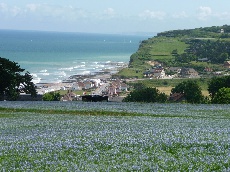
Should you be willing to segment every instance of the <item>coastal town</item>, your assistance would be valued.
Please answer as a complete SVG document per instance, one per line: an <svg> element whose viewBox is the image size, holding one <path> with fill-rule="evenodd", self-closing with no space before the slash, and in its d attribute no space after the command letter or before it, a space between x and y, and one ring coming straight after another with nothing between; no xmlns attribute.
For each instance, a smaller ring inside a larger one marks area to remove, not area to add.
<svg viewBox="0 0 230 172"><path fill-rule="evenodd" d="M113 78L113 75L109 71L105 72L102 72L91 75L77 75L71 76L66 80L60 83L40 83L36 84L38 94L38 98L41 99L43 95L50 92L60 91L67 92L62 96L61 101L78 101L83 99L81 98L87 95L96 96L106 96L108 97L107 101L121 101L124 97L130 90L128 82L133 82L139 80L136 78L131 78L125 79ZM152 65L152 68L143 73L143 80L150 79L170 79L193 78L200 78L201 76L196 70L192 68L178 67L170 67L164 68L163 65L157 62L147 62ZM215 72L210 68L205 68L204 72L214 75L227 75L222 73L222 71ZM223 65L228 71L230 68L230 61L226 61ZM128 66L122 66L123 68ZM76 94L77 91L80 94Z"/></svg>
<svg viewBox="0 0 230 172"><path fill-rule="evenodd" d="M37 84L37 89L38 95L44 95L45 93L57 91L64 91L68 92L61 98L61 101L73 101L82 100L82 96L87 95L96 95L105 96L105 95L110 97L110 100L118 101L122 101L122 97L119 96L123 93L127 93L128 89L128 85L125 82L125 80L113 79L111 79L111 75L109 74L105 74L103 75L93 75L81 76L81 79L72 80L67 82L55 83L45 83ZM76 94L77 91L81 92L83 94Z"/></svg>
<svg viewBox="0 0 230 172"><path fill-rule="evenodd" d="M113 65L116 67L110 70L103 70L99 72L91 74L85 75L73 75L59 83L38 83L36 84L36 88L38 95L38 100L42 99L42 95L46 94L46 93L58 91L67 93L62 96L61 101L75 101L82 100L82 96L90 95L99 96L108 96L111 102L112 101L122 101L123 97L119 95L126 94L128 91L128 86L125 82L125 80L116 79L112 79L112 75L116 73L120 70L127 67L127 63L115 63L114 61ZM78 94L75 93L78 92Z"/></svg>

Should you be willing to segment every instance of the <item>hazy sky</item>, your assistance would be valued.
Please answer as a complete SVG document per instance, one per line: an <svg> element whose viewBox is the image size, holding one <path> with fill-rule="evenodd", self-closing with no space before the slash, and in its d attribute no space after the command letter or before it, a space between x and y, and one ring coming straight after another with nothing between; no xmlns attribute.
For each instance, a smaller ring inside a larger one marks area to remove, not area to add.
<svg viewBox="0 0 230 172"><path fill-rule="evenodd" d="M145 0L61 0L0 0L0 29L40 30L51 31L76 32L110 33L143 32L159 32L176 29L184 29L218 25L230 24L230 0Z"/></svg>

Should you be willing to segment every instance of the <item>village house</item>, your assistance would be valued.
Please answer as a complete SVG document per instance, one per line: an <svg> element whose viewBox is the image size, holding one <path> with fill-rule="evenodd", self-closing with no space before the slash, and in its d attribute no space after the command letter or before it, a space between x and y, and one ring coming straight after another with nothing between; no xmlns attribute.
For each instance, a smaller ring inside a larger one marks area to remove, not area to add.
<svg viewBox="0 0 230 172"><path fill-rule="evenodd" d="M61 85L60 90L70 90L71 89L73 84L71 83L64 83L62 84ZM57 88L56 90L58 90Z"/></svg>
<svg viewBox="0 0 230 172"><path fill-rule="evenodd" d="M225 61L224 63L224 67L228 69L230 69L230 61Z"/></svg>
<svg viewBox="0 0 230 172"><path fill-rule="evenodd" d="M93 80L88 80L81 82L81 81L73 83L71 89L72 90L85 90L93 88L96 88L100 86L101 84L101 80L99 79L91 79Z"/></svg>
<svg viewBox="0 0 230 172"><path fill-rule="evenodd" d="M169 67L167 70L168 75L172 77L176 77L180 74L181 70L181 67Z"/></svg>
<svg viewBox="0 0 230 172"><path fill-rule="evenodd" d="M83 82L85 86L84 90L85 88L86 90L92 88L94 86L92 82L88 81L85 81Z"/></svg>
<svg viewBox="0 0 230 172"><path fill-rule="evenodd" d="M159 78L164 78L165 77L165 73L164 69L159 69L155 70L156 71L152 74L154 74L154 77Z"/></svg>
<svg viewBox="0 0 230 172"><path fill-rule="evenodd" d="M113 85L111 85L108 89L108 94L111 95L117 95L117 88Z"/></svg>
<svg viewBox="0 0 230 172"><path fill-rule="evenodd" d="M82 82L77 82L73 83L71 90L83 90L81 89L85 88L85 84Z"/></svg>
<svg viewBox="0 0 230 172"><path fill-rule="evenodd" d="M125 91L125 92L128 91L128 87L127 84L123 83L119 80L115 80L117 81L114 81L111 83L109 89L108 87L108 91L109 95L117 95L122 92Z"/></svg>
<svg viewBox="0 0 230 172"><path fill-rule="evenodd" d="M120 90L119 91L120 83L122 81L118 80L115 80L117 81L113 81L110 85L109 90L109 94L111 95L115 95L119 94Z"/></svg>
<svg viewBox="0 0 230 172"><path fill-rule="evenodd" d="M163 67L157 67L159 68L154 68L148 71L144 72L144 76L147 77L162 78L163 78L167 75L165 75L165 71Z"/></svg>
<svg viewBox="0 0 230 172"><path fill-rule="evenodd" d="M188 78L199 78L199 74L195 69L191 68L182 68L181 71L180 75L183 77Z"/></svg>
<svg viewBox="0 0 230 172"><path fill-rule="evenodd" d="M150 70L146 71L143 73L144 77L151 77L153 75L149 72L151 71Z"/></svg>
<svg viewBox="0 0 230 172"><path fill-rule="evenodd" d="M92 82L94 87L99 87L101 84L101 80L99 79L91 79L90 81Z"/></svg>
<svg viewBox="0 0 230 172"><path fill-rule="evenodd" d="M169 66L168 71L179 74L181 71L181 67L170 67Z"/></svg>
<svg viewBox="0 0 230 172"><path fill-rule="evenodd" d="M127 92L128 91L128 87L127 84L123 83L121 83L120 86L120 90Z"/></svg>

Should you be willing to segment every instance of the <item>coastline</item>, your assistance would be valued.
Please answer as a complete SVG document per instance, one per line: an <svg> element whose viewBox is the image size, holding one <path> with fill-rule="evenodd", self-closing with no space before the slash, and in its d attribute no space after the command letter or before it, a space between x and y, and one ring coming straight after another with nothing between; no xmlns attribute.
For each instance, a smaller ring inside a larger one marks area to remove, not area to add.
<svg viewBox="0 0 230 172"><path fill-rule="evenodd" d="M112 62L110 63L114 65L114 68L108 69L105 68L98 72L95 72L91 74L83 75L77 74L69 76L68 79L63 80L62 82L52 83L36 83L37 90L36 88L38 95L42 95L46 93L51 92L63 90L67 90L72 88L75 83L80 82L94 80L100 80L104 82L110 80L112 76L112 75L117 73L122 69L128 67L128 63Z"/></svg>

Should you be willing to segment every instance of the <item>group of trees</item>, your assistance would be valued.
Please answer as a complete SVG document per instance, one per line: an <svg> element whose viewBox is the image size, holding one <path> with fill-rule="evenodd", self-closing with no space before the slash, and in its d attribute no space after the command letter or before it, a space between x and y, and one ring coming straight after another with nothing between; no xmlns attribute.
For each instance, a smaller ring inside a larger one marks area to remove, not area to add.
<svg viewBox="0 0 230 172"><path fill-rule="evenodd" d="M217 41L203 40L191 40L189 43L188 55L189 54L193 54L197 59L201 59L208 58L208 60L212 63L224 63L228 58L230 54L230 42L226 41L222 41L218 40Z"/></svg>
<svg viewBox="0 0 230 172"><path fill-rule="evenodd" d="M212 78L209 84L208 88L209 94L210 92L211 101L212 103L216 103L229 104L230 102L230 76L225 76L223 77L218 77Z"/></svg>
<svg viewBox="0 0 230 172"><path fill-rule="evenodd" d="M198 59L208 59L209 62L216 64L222 64L229 58L230 54L230 42L217 40L217 41L204 40L200 39L193 39L195 40L190 40L186 42L189 46L185 51L184 53L180 54L177 53L176 50L174 50L172 51L172 55L175 56L175 62L180 63L188 63L192 61L198 61Z"/></svg>
<svg viewBox="0 0 230 172"><path fill-rule="evenodd" d="M174 55L175 57L175 62L184 63L188 63L192 61L195 61L197 59L196 56L195 56L191 54L184 53L182 54L178 54Z"/></svg>
<svg viewBox="0 0 230 172"><path fill-rule="evenodd" d="M185 102L190 103L196 104L205 103L226 104L230 104L230 76L226 76L224 77L220 77L212 78L208 85L208 89L211 99L202 95L201 87L199 85L196 81L192 80L183 81L177 85L171 90L171 94L178 93L182 94L184 96ZM168 98L164 93L160 93L158 89L154 88L145 88L142 83L141 85L140 83L135 86L134 85L135 90L131 92L130 93L124 100L124 101L133 102L158 102L162 103L167 102Z"/></svg>
<svg viewBox="0 0 230 172"><path fill-rule="evenodd" d="M188 81L184 81L180 83L174 88L171 91L172 95L174 93L180 93L184 95L185 99L188 103L204 103L205 98L204 97L202 94L201 88L195 81L189 80Z"/></svg>
<svg viewBox="0 0 230 172"><path fill-rule="evenodd" d="M217 104L230 104L230 88L228 88L222 87L224 88L220 88L212 99L212 103Z"/></svg>
<svg viewBox="0 0 230 172"><path fill-rule="evenodd" d="M191 29L177 30L173 30L160 33L157 34L157 36L175 37L187 37L192 38L190 37L198 38L196 37L209 38L228 38L230 37L230 35L228 34L225 33L230 33L230 26L228 25L224 25L222 26L216 26L200 28ZM221 32L221 29L224 29L225 34L217 34Z"/></svg>
<svg viewBox="0 0 230 172"><path fill-rule="evenodd" d="M126 102L153 102L151 103L156 102L165 103L167 100L167 95L163 93L159 92L159 90L155 88L143 88L141 89L137 89L133 91L126 97L125 97L123 101Z"/></svg>
<svg viewBox="0 0 230 172"><path fill-rule="evenodd" d="M61 97L61 94L58 92L48 92L50 93L45 93L43 96L43 101L60 101Z"/></svg>
<svg viewBox="0 0 230 172"><path fill-rule="evenodd" d="M138 85L133 87L136 88L134 87L138 88L136 89L129 94L123 101L128 102L155 102L164 103L168 101L168 97L165 93L161 93L158 89L154 88L146 88L140 84L136 84ZM172 94L177 93L179 93L183 95L187 103L203 103L207 100L206 99L202 94L200 86L194 81L188 80L189 81L184 81L180 83L174 88L171 91Z"/></svg>

